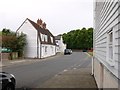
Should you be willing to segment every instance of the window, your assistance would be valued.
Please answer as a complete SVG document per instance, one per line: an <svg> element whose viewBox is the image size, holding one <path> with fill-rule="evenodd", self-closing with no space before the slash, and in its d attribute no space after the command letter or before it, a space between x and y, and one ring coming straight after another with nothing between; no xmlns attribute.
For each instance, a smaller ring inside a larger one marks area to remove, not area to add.
<svg viewBox="0 0 120 90"><path fill-rule="evenodd" d="M48 36L44 34L41 34L41 40L47 42L48 42Z"/></svg>
<svg viewBox="0 0 120 90"><path fill-rule="evenodd" d="M113 58L113 34L112 30L109 34L109 59L112 60Z"/></svg>
<svg viewBox="0 0 120 90"><path fill-rule="evenodd" d="M47 52L47 46L45 46L45 52Z"/></svg>
<svg viewBox="0 0 120 90"><path fill-rule="evenodd" d="M41 34L41 40L44 41L44 36L41 32L40 36Z"/></svg>
<svg viewBox="0 0 120 90"><path fill-rule="evenodd" d="M53 46L51 46L52 51L53 53Z"/></svg>
<svg viewBox="0 0 120 90"><path fill-rule="evenodd" d="M46 43L48 40L48 39L47 35L44 35L45 41Z"/></svg>
<svg viewBox="0 0 120 90"><path fill-rule="evenodd" d="M51 40L51 43L53 43L53 37L50 36Z"/></svg>
<svg viewBox="0 0 120 90"><path fill-rule="evenodd" d="M113 58L114 54L114 36L113 29L111 29L107 34L107 59L108 63L112 66L114 66L114 56Z"/></svg>

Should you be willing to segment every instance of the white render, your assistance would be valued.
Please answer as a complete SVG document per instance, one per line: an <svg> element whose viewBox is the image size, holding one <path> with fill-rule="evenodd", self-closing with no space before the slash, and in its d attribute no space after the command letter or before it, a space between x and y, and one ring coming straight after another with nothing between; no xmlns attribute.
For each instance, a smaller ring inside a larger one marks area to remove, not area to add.
<svg viewBox="0 0 120 90"><path fill-rule="evenodd" d="M43 45L42 43L42 53L41 58L43 58L55 55L57 53L55 52L56 46L50 45L45 44L47 45L43 44L45 45ZM47 48L45 52L45 50L46 46Z"/></svg>
<svg viewBox="0 0 120 90"><path fill-rule="evenodd" d="M55 40L57 45L58 45L57 50L57 52L62 52L63 53L66 48L66 44L63 43L63 39L62 36L60 36L60 40Z"/></svg>
<svg viewBox="0 0 120 90"><path fill-rule="evenodd" d="M40 37L39 36L38 37L38 32L34 26L32 25L28 19L27 18L19 28L18 27L17 33L18 35L22 33L26 34L26 38L27 44L24 49L24 57L27 58L45 58L51 56L56 55L56 45L50 44L45 44L41 43L41 41L42 40L43 42L45 39L45 42L48 42L48 36L45 34L39 33ZM53 39L54 38L50 37L52 40L51 42L53 43ZM40 41L40 39L41 37L41 40Z"/></svg>
<svg viewBox="0 0 120 90"><path fill-rule="evenodd" d="M24 24L23 23L22 27L20 27L18 32L16 33L20 33L18 34L22 33L26 34L26 38L27 44L24 49L24 57L27 58L37 58L37 31L27 19Z"/></svg>
<svg viewBox="0 0 120 90"><path fill-rule="evenodd" d="M118 85L116 83L118 83L118 78L120 78L119 76L120 70L119 71L120 65L119 67L120 61L120 50L117 49L120 49L120 15L119 10L120 12L120 3L118 3L118 0L114 1L106 0L102 0L101 2L98 0L96 0L94 7L95 17L94 16L95 21L93 22L95 22L94 29L95 27L94 34L94 54L93 67L93 71L98 88L118 88ZM112 45L111 43L112 49L110 49L110 47L111 39L109 38L112 38ZM113 81L113 79L115 83L109 83ZM110 36L110 33L112 33L112 36ZM105 78L108 76L109 76L109 78ZM108 84L110 85L105 85Z"/></svg>

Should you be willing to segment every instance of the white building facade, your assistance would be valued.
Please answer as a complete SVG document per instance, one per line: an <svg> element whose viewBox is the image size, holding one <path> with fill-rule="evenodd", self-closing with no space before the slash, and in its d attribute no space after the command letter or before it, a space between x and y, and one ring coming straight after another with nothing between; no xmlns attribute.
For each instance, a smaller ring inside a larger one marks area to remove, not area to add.
<svg viewBox="0 0 120 90"><path fill-rule="evenodd" d="M63 53L66 48L66 44L63 43L63 40L62 35L57 35L59 36L55 36L55 41L57 46L56 49L57 52L62 52Z"/></svg>
<svg viewBox="0 0 120 90"><path fill-rule="evenodd" d="M101 0L96 0L94 3L94 30L94 49L93 66L93 72L98 88L118 88L119 86L119 82L118 84L120 77L120 43L120 2L117 0L105 0L99 1Z"/></svg>
<svg viewBox="0 0 120 90"><path fill-rule="evenodd" d="M24 49L24 57L27 58L43 58L55 55L56 53L56 48L55 39L54 37L48 29L46 29L46 24L41 22L43 21L41 19L39 20L38 18L37 22L38 23L36 23L31 20L27 18L18 29L16 32L17 32L17 34L23 33L26 34L26 38L27 44Z"/></svg>

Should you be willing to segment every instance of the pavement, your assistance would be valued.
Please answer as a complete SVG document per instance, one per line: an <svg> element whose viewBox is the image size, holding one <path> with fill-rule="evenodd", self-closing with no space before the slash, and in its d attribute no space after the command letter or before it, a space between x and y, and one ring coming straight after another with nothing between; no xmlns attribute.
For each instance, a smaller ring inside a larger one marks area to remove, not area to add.
<svg viewBox="0 0 120 90"><path fill-rule="evenodd" d="M55 75L55 76L48 80L43 84L37 87L38 88L91 88L95 90L97 90L97 86L94 78L91 74L92 70L91 69L91 65L87 66L89 67L81 68L75 68L75 67L67 69ZM0 67L14 65L22 63L26 63L24 62L28 63L29 60L30 64L32 62L34 62L46 60L50 60L48 59L34 59L36 60L30 59L22 59L18 60L6 60L2 62L0 62ZM50 57L53 58L55 57ZM58 54L57 56L59 56Z"/></svg>
<svg viewBox="0 0 120 90"><path fill-rule="evenodd" d="M72 68L74 69L66 70L58 74L46 82L40 87L37 88L86 88L91 89L89 88L96 90L97 90L97 86L94 78L91 74L91 68L82 68L78 69L76 68Z"/></svg>
<svg viewBox="0 0 120 90"><path fill-rule="evenodd" d="M37 88L72 88L85 89L98 90L97 85L93 76L92 73L91 63L86 67L82 68L78 68L81 66L75 66L71 68L66 69L63 71L59 73L52 78L47 81L42 85L39 87ZM86 54L90 57L92 56L87 53Z"/></svg>
<svg viewBox="0 0 120 90"><path fill-rule="evenodd" d="M52 58L58 57L62 55L63 54L59 53L54 56L49 57L41 59L31 59L33 58L25 59L20 59L8 60L4 60L0 61L0 68L9 66L13 65L24 64L28 64L32 63L37 62L48 60Z"/></svg>
<svg viewBox="0 0 120 90"><path fill-rule="evenodd" d="M30 59L18 59L14 60L4 60L0 62L0 68L4 67L8 67L8 66L21 64L26 64L38 61L38 60L34 60L33 62L33 59L29 60ZM40 61L41 60L39 60L39 61Z"/></svg>

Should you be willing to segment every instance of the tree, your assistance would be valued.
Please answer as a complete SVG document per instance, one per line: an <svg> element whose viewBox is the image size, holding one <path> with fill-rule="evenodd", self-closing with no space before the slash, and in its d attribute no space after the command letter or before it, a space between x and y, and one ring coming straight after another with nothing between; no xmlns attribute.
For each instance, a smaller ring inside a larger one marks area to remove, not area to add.
<svg viewBox="0 0 120 90"><path fill-rule="evenodd" d="M16 44L17 42L15 50L17 51L19 56L22 56L23 55L23 51L26 44L26 35L23 33L21 33L18 37L17 35L17 39Z"/></svg>
<svg viewBox="0 0 120 90"><path fill-rule="evenodd" d="M22 33L20 35L16 35L16 33L8 29L3 29L2 32L2 48L7 48L12 50L12 52L18 52L18 55L21 56L23 55L23 50L26 44L26 35Z"/></svg>
<svg viewBox="0 0 120 90"><path fill-rule="evenodd" d="M73 30L69 31L71 32L65 33L62 35L63 37L64 44L65 42L67 44L67 48L76 49L91 49L93 46L93 28L87 28L89 29L83 28L80 30L81 29Z"/></svg>

